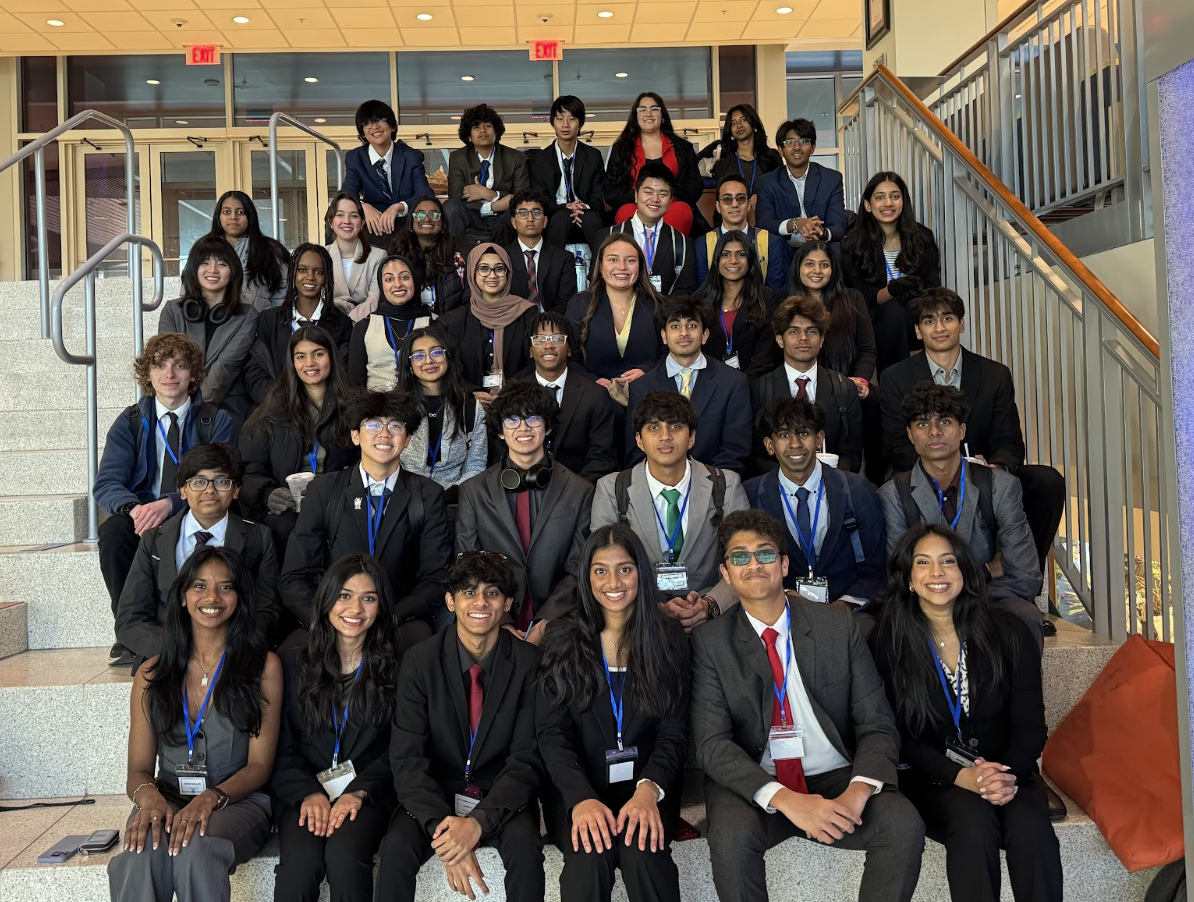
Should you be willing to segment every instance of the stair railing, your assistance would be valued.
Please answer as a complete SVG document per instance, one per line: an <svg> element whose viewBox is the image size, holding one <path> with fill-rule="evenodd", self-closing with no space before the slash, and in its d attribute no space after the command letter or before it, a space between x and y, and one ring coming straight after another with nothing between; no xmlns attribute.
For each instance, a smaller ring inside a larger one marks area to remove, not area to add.
<svg viewBox="0 0 1194 902"><path fill-rule="evenodd" d="M271 115L269 122L269 145L268 149L269 159L272 237L280 241L281 212L279 200L278 177L278 146L277 133L279 124L287 124L320 141L332 148L336 155L338 170L337 186L343 184L345 169L344 152L338 143L302 122L290 114L279 111Z"/></svg>

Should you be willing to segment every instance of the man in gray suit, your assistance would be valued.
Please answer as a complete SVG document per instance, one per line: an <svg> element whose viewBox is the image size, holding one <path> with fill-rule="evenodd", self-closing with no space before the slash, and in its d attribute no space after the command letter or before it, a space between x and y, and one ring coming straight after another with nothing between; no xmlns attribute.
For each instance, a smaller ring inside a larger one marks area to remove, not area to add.
<svg viewBox="0 0 1194 902"><path fill-rule="evenodd" d="M597 483L592 512L591 529L620 521L627 523L640 537L655 568L656 583L665 614L678 619L687 632L736 601L731 589L719 579L716 530L724 514L750 507L737 473L710 467L687 457L695 442L699 418L692 402L672 390L648 393L634 408L632 425L637 444L646 459L630 469L603 477Z"/></svg>
<svg viewBox="0 0 1194 902"><path fill-rule="evenodd" d="M924 844L924 825L911 803L895 789L899 735L882 683L861 633L848 609L787 596L782 583L788 567L784 526L763 511L729 514L717 532L722 576L739 596L740 606L694 633L691 713L696 757L706 776L705 793L713 877L720 902L766 902L768 897L764 854L793 835L850 850L866 850L866 859L858 897L861 902L908 902L916 888Z"/></svg>
<svg viewBox="0 0 1194 902"><path fill-rule="evenodd" d="M552 391L536 383L510 382L498 394L485 413L491 433L500 435L505 445L502 460L460 485L455 551L484 550L503 554L514 572L517 585L507 626L537 646L548 621L562 616L574 603L582 549L589 532L593 485L547 456L544 443L557 424L559 409Z"/></svg>

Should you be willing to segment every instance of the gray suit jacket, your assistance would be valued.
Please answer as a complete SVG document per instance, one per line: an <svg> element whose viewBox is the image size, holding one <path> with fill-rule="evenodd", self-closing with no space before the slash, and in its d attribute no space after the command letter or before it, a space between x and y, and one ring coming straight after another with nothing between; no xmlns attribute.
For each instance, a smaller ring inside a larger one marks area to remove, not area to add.
<svg viewBox="0 0 1194 902"><path fill-rule="evenodd" d="M184 333L203 350L206 375L202 388L204 399L217 406L240 414L238 422L242 421L250 406L245 383L243 378L244 366L255 340L258 315L258 310L249 306L243 315L233 316L215 329L209 346L206 342L205 323L188 321L182 313L182 298L166 303L159 319L158 334ZM243 396L228 404L229 396Z"/></svg>
<svg viewBox="0 0 1194 902"><path fill-rule="evenodd" d="M716 531L710 521L715 513L712 501L712 475L706 464L691 460L692 471L691 492L687 507L688 528L678 562L687 564L689 588L716 600L723 610L737 601L737 597L727 583L720 578ZM627 514L630 526L643 542L652 565L664 562L665 558L659 542L656 515L646 476L647 461L634 465ZM618 522L615 488L617 473L612 473L598 480L593 502L591 528L595 529ZM723 469L726 482L723 515L750 508L738 474Z"/></svg>
<svg viewBox="0 0 1194 902"><path fill-rule="evenodd" d="M992 486L992 504L998 535L992 536L978 508L979 488L968 475L965 497L956 530L983 563L991 562L997 552L1002 552L1003 576L988 581L987 590L991 598L1019 598L1031 601L1041 593L1043 578L1032 535L1023 509L1021 484L1018 478L996 468L991 468ZM941 511L936 492L919 463L911 469L911 495L925 522L948 525ZM879 489L887 530L887 545L889 554L909 526L894 481L889 481Z"/></svg>
<svg viewBox="0 0 1194 902"><path fill-rule="evenodd" d="M719 618L701 625L691 633L693 647L691 711L695 757L708 778L750 802L762 787L775 779L760 766L771 723L774 700L772 675L765 648L740 605ZM852 764L853 775L895 785L900 743L898 729L875 664L851 613L844 607L818 604L790 597L792 653L819 724L836 750Z"/></svg>
<svg viewBox="0 0 1194 902"><path fill-rule="evenodd" d="M492 159L493 173L493 189L499 191L504 198L530 185L526 157L517 149L498 143L495 147ZM480 214L483 201L463 201L463 190L466 185L474 183L480 176L481 163L476 150L471 144L450 152L448 164L448 197L462 201L470 209ZM508 216L508 213L501 213L497 216Z"/></svg>
<svg viewBox="0 0 1194 902"><path fill-rule="evenodd" d="M505 555L516 577L517 587L509 617L516 620L529 585L536 620L558 618L573 607L583 547L589 533L593 485L558 463L554 463L551 481L543 493L533 521L529 553L524 553L507 493L499 481L503 464L499 463L461 484L455 538L456 553L468 550L495 551Z"/></svg>

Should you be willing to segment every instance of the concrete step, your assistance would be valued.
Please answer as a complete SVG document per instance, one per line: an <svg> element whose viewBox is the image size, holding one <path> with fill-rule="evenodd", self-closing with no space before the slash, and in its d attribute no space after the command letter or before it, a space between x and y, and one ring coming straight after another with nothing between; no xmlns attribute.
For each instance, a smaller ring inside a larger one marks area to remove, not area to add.
<svg viewBox="0 0 1194 902"><path fill-rule="evenodd" d="M61 416L61 411L70 409L58 407L53 410L14 410L0 411L0 451L22 451L43 448L50 444L59 449L85 449L87 444L87 424L84 412L85 396L77 412L73 411L70 416ZM116 407L100 407L98 414L98 435L101 452L105 443L107 432L112 423L127 405ZM127 403L133 403L134 399L131 390L127 397ZM73 397L66 403L75 403Z"/></svg>
<svg viewBox="0 0 1194 902"><path fill-rule="evenodd" d="M51 341L38 338L19 340L19 344L0 344L0 350L9 352L0 354L0 380L12 376L23 376L33 373L58 372L67 370L70 366L58 356ZM97 356L100 361L112 361L125 368L131 377L134 356L131 326L124 335L100 339L98 343ZM146 329L146 339L155 334ZM82 351L71 346L69 350ZM6 341L0 337L0 342Z"/></svg>
<svg viewBox="0 0 1194 902"><path fill-rule="evenodd" d="M0 602L0 659L6 658L28 650L27 612L27 606L19 602Z"/></svg>
<svg viewBox="0 0 1194 902"><path fill-rule="evenodd" d="M70 366L63 364L60 370L49 372L35 372L20 376L7 376L0 380L0 384L12 386L16 390L0 393L0 411L38 411L46 415L46 426L51 427L60 419L77 421L79 429L85 429L84 418L80 413L86 409L87 368L82 366ZM136 401L139 396L130 365L125 357L118 361L105 362L101 359L97 376L97 392L98 404L101 409L121 408ZM109 424L100 418L101 437ZM55 416L56 412L70 412L74 415Z"/></svg>
<svg viewBox="0 0 1194 902"><path fill-rule="evenodd" d="M123 828L132 805L122 793L97 798L94 804L6 813L5 832L0 837L0 899L39 902L54 900L107 898L106 865L113 855L77 856L63 865L37 865L36 856L68 834L90 834L94 829ZM1070 817L1054 826L1060 842L1068 902L1140 902L1155 871L1129 874L1112 854L1092 822L1068 799ZM791 839L767 853L770 898L794 902L817 902L856 898L865 853L831 850L800 839ZM716 902L717 896L712 883L703 806L694 801L684 806L683 815L701 831L703 838L673 844L672 852L680 874L681 898L686 902ZM268 902L273 899L274 869L277 863L277 838L272 836L260 853L232 876L232 898L238 902ZM921 875L914 902L948 902L943 848L929 841L925 850ZM462 898L449 889L438 861L433 858L419 873L415 897L422 902L453 902ZM506 900L501 863L495 849L483 848L476 854L490 890L487 902ZM562 855L550 844L545 847L546 900L558 902ZM1014 902L1004 867L1001 902ZM619 876L612 898L617 902L627 902L624 886ZM321 900L328 899L326 885Z"/></svg>
<svg viewBox="0 0 1194 902"><path fill-rule="evenodd" d="M75 543L85 537L87 526L86 494L62 495L45 494L41 495L18 495L0 496L0 546L27 544ZM0 426L0 435L5 434Z"/></svg>
<svg viewBox="0 0 1194 902"><path fill-rule="evenodd" d="M51 450L0 451L0 496L55 494L85 494L88 490L88 474L87 453L84 448L55 448Z"/></svg>
<svg viewBox="0 0 1194 902"><path fill-rule="evenodd" d="M28 607L28 643L30 649L67 649L103 646L107 648L114 640L111 604L100 572L96 547L88 543L45 548L13 546L0 547L0 602L25 602Z"/></svg>
<svg viewBox="0 0 1194 902"><path fill-rule="evenodd" d="M39 291L37 282L2 282L0 286L0 335L4 341L37 339L41 336ZM131 284L127 279L102 279L97 282L96 300L97 320L97 336L104 337L131 335L133 316ZM77 350L71 341L85 338L84 289L81 283L68 294L63 307L64 334L71 350ZM167 279L163 302L180 296L180 279ZM160 308L143 315L147 336L156 332ZM148 302L153 296L152 282L147 280L144 284L144 301ZM59 284L52 281L51 297Z"/></svg>

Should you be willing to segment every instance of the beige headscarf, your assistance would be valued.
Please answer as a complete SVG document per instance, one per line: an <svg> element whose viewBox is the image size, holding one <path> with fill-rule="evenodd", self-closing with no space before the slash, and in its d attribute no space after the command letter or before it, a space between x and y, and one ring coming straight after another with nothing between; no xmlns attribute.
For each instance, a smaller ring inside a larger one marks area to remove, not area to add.
<svg viewBox="0 0 1194 902"><path fill-rule="evenodd" d="M503 248L494 243L481 243L468 253L467 270L471 297L470 310L474 317L486 327L493 330L494 356L495 365L500 366L504 358L504 328L514 322L526 311L538 307L525 299L511 295L509 287L512 279L512 268L509 256ZM496 301L488 302L481 296L475 281L476 270L484 254L496 254L507 269L507 281L502 293Z"/></svg>

